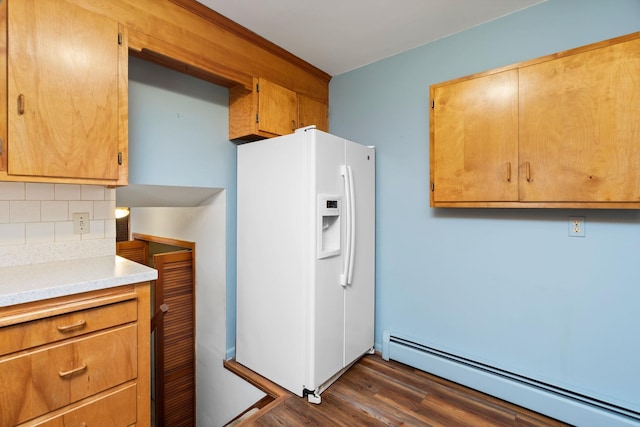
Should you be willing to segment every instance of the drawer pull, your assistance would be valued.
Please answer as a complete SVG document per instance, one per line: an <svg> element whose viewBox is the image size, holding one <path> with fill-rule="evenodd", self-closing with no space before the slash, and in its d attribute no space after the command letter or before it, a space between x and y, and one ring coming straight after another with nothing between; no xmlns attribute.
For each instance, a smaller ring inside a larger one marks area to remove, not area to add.
<svg viewBox="0 0 640 427"><path fill-rule="evenodd" d="M80 320L72 324L61 326L57 326L58 331L62 333L64 333L72 331L77 329L82 328L86 325L86 321L84 320Z"/></svg>
<svg viewBox="0 0 640 427"><path fill-rule="evenodd" d="M67 371L59 371L59 374L60 378L67 378L79 373L86 371L87 367L86 363L83 363L83 365L77 368Z"/></svg>
<svg viewBox="0 0 640 427"><path fill-rule="evenodd" d="M24 94L19 94L17 101L17 111L18 115L23 115L25 111L25 99Z"/></svg>

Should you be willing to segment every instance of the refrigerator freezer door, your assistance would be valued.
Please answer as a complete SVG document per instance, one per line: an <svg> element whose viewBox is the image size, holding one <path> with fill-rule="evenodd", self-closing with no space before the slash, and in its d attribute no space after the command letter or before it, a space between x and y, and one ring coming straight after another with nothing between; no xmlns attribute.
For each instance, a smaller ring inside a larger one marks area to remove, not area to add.
<svg viewBox="0 0 640 427"><path fill-rule="evenodd" d="M308 311L310 318L308 340L308 375L304 385L308 390L314 390L343 368L344 310L344 290L340 283L340 276L343 268L344 250L339 255L314 260L315 278L308 307ZM329 194L340 196L344 207L344 185L340 171L344 163L344 139L313 129L306 132L308 140L312 141L310 151L314 157L312 163L315 169L315 188L316 200L320 200L316 195ZM341 220L341 247L344 248L344 221ZM343 208L341 214L342 219L345 213Z"/></svg>
<svg viewBox="0 0 640 427"><path fill-rule="evenodd" d="M306 198L308 181L305 160L305 149L300 135L289 135L266 141L238 146L237 251L237 314L236 359L240 363L286 388L301 395L304 372L306 368L304 342L307 311L305 304L307 292L309 257L315 257L315 247L310 247L313 224L307 220Z"/></svg>

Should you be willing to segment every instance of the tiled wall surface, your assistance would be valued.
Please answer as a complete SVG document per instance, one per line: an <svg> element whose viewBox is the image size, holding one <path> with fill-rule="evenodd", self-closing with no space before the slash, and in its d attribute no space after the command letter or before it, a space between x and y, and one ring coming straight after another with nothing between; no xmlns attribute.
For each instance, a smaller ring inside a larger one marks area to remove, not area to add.
<svg viewBox="0 0 640 427"><path fill-rule="evenodd" d="M0 182L0 266L18 265L106 255L113 255L115 251L115 190L103 186L85 185L12 182ZM73 213L88 213L90 220L90 232L86 234L73 234Z"/></svg>

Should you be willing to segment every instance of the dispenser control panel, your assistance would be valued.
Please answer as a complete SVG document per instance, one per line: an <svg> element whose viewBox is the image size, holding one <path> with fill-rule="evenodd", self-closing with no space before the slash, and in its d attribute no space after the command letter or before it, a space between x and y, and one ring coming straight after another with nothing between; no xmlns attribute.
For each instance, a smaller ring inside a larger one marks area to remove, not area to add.
<svg viewBox="0 0 640 427"><path fill-rule="evenodd" d="M326 200L326 204L325 208L328 210L336 210L335 214L339 214L338 207L338 200L336 199L332 199L334 200Z"/></svg>
<svg viewBox="0 0 640 427"><path fill-rule="evenodd" d="M332 195L326 195L322 194L318 196L318 205L317 225L318 229L317 236L317 259L326 258L341 254L341 208L342 202L340 196Z"/></svg>

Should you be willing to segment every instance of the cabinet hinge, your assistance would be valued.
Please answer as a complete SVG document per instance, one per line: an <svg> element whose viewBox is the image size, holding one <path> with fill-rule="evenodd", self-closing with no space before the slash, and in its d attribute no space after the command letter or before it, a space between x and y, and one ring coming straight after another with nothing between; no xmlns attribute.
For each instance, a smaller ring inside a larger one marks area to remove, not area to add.
<svg viewBox="0 0 640 427"><path fill-rule="evenodd" d="M123 41L123 37L121 32L119 32L118 35L118 44L121 45L122 45Z"/></svg>
<svg viewBox="0 0 640 427"><path fill-rule="evenodd" d="M122 165L123 158L122 153L123 152L119 152L118 155L118 165Z"/></svg>

